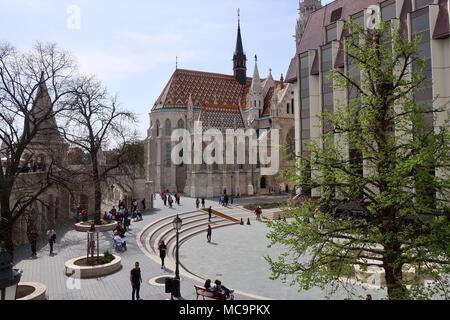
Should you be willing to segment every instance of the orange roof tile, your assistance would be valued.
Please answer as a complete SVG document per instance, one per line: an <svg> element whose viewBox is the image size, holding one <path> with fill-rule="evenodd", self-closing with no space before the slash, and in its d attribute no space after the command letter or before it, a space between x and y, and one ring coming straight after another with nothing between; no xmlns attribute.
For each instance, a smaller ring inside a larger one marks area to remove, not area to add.
<svg viewBox="0 0 450 320"><path fill-rule="evenodd" d="M175 107L186 107L191 95L194 106L203 108L206 107L215 107L225 109L239 109L239 104L244 107L246 103L245 100L251 84L251 78L247 78L247 82L244 86L239 83L233 75L229 75L189 70L177 69L174 73L160 96L156 102L152 110Z"/></svg>

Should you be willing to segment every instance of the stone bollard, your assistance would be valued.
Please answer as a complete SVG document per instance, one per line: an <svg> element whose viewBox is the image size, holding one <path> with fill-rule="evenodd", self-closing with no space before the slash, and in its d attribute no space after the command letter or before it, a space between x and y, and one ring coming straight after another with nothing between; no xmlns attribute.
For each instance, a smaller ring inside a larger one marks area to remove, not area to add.
<svg viewBox="0 0 450 320"><path fill-rule="evenodd" d="M241 217L240 225L244 225L243 217L242 219Z"/></svg>
<svg viewBox="0 0 450 320"><path fill-rule="evenodd" d="M251 225L250 220L250 218L248 218L247 223L247 225Z"/></svg>

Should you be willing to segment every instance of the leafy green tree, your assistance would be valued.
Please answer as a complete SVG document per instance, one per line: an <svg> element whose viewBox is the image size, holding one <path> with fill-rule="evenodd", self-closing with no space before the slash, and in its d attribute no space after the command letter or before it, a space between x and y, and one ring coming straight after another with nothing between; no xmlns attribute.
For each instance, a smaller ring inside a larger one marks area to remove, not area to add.
<svg viewBox="0 0 450 320"><path fill-rule="evenodd" d="M355 78L347 71L351 68L333 70L329 76L337 90L347 91L350 98L339 102L333 113L322 113L321 121L325 129L321 141L312 140L307 149L309 157L301 156L293 172L289 174L295 185L319 191L321 197L317 200L310 199L299 205L292 204L286 210L289 218L285 221L270 222L271 231L268 236L272 245L282 245L286 250L277 258L267 257L274 279L292 277L292 284L306 290L315 286L323 288L329 283L335 289L345 284L343 280L355 277L355 266L365 270L369 267L378 267L383 270L389 299L409 299L442 296L447 298L449 269L450 235L450 180L448 172L450 165L450 136L447 105L433 106L433 101L421 104L416 97L430 84L424 73L425 62L417 53L421 40L418 36L407 42L400 31L384 24L375 30L365 31L356 23L348 22L346 28L351 31L343 43L348 62L360 71ZM423 278L434 279L433 286L424 286ZM413 269L414 273L406 272Z"/></svg>

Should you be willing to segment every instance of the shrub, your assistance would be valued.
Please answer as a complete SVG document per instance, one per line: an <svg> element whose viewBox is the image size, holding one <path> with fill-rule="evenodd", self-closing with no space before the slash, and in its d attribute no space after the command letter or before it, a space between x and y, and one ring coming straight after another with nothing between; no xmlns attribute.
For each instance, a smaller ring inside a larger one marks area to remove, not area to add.
<svg viewBox="0 0 450 320"><path fill-rule="evenodd" d="M104 255L100 257L100 260L101 264L107 264L111 262L115 259L115 256L108 251L107 251L103 253L105 254Z"/></svg>

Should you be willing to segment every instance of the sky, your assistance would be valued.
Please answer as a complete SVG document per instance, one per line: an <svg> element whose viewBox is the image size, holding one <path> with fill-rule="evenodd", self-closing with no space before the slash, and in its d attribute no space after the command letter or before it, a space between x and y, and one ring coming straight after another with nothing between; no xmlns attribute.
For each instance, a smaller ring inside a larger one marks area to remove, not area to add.
<svg viewBox="0 0 450 320"><path fill-rule="evenodd" d="M177 55L179 68L193 70L232 74L232 57L236 43L237 9L241 11L241 28L244 48L248 59L248 76L253 75L254 55L258 55L258 65L261 77L266 77L270 68L275 79L286 73L289 63L295 52L295 25L298 14L298 0L126 0L0 0L0 42L8 42L23 51L27 51L38 41L56 43L60 49L69 51L75 58L82 73L94 75L105 84L111 94L117 94L123 108L135 112L139 121L137 129L141 138L145 137L149 122L148 113L175 70Z"/></svg>

